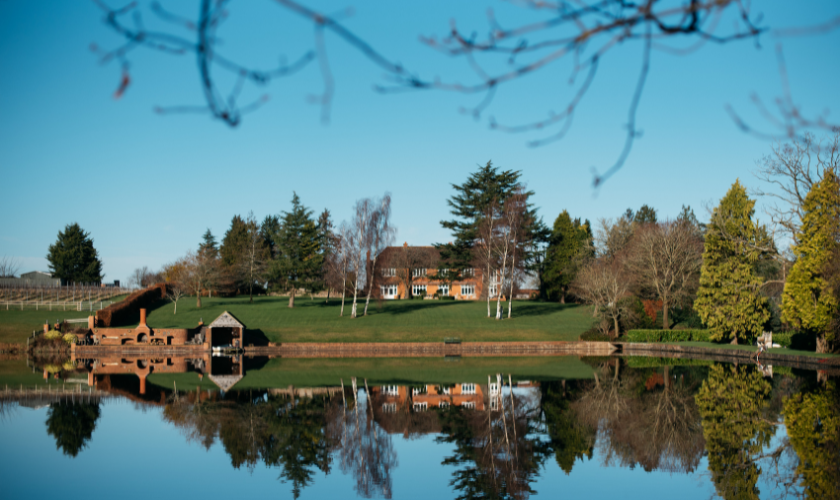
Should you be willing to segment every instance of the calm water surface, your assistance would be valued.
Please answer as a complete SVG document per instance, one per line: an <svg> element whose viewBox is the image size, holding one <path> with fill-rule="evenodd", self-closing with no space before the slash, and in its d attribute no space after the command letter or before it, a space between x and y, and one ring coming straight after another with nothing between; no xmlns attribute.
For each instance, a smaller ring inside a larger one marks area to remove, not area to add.
<svg viewBox="0 0 840 500"><path fill-rule="evenodd" d="M276 498L703 498L840 498L840 401L836 380L826 373L689 360L548 357L538 358L308 360L243 358L98 359L72 362L0 361L0 388L5 389L0 416L0 479L4 498L181 497L216 498L263 494Z"/></svg>

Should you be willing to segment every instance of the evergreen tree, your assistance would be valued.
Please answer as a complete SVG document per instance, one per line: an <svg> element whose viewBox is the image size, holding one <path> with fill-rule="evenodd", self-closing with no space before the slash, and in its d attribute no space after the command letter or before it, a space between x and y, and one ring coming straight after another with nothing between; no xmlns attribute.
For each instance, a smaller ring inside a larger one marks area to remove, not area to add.
<svg viewBox="0 0 840 500"><path fill-rule="evenodd" d="M218 248L215 236L214 236L209 228L208 228L202 237L202 241L199 245L199 252L201 252L208 256L215 257L218 255Z"/></svg>
<svg viewBox="0 0 840 500"><path fill-rule="evenodd" d="M713 330L712 339L719 341L731 340L735 344L740 339L750 339L761 333L770 316L766 299L759 294L762 281L756 273L756 266L761 260L769 243L765 229L752 221L755 202L749 198L744 187L737 180L713 212L711 221L707 228L699 288L695 305L695 309L705 324Z"/></svg>
<svg viewBox="0 0 840 500"><path fill-rule="evenodd" d="M576 275L575 263L579 260L580 252L584 251L591 247L592 236L588 221L581 225L580 219L572 220L565 209L555 220L546 253L542 275L543 293L551 300L558 300L564 304L570 286Z"/></svg>
<svg viewBox="0 0 840 500"><path fill-rule="evenodd" d="M768 403L772 385L753 367L733 367L721 365L713 365L695 398L702 421L703 433L706 443L708 466L718 494L725 499L759 499L759 491L756 485L761 472L756 458L770 442L774 431L773 427L764 417L763 412Z"/></svg>
<svg viewBox="0 0 840 500"><path fill-rule="evenodd" d="M72 283L98 283L103 279L102 265L89 233L85 232L76 222L66 226L63 232L59 231L56 243L50 245L47 257L53 276Z"/></svg>
<svg viewBox="0 0 840 500"><path fill-rule="evenodd" d="M448 278L452 281L459 279L460 270L473 267L474 260L473 247L478 238L479 222L485 212L495 203L500 209L506 200L512 196L520 185L521 172L510 170L501 171L489 161L460 185L453 184L456 194L447 201L454 219L447 221L441 221L441 225L452 232L454 242L435 245L440 252L441 257L450 274ZM536 209L529 203L526 208L526 218L530 223L527 228L525 240L534 242L524 256L528 268L533 269L539 257L539 243L547 241L549 232L542 220L536 216ZM528 197L534 194L529 191L522 194Z"/></svg>
<svg viewBox="0 0 840 500"><path fill-rule="evenodd" d="M265 247L268 248L270 256L275 258L277 251L277 243L275 239L281 228L280 222L278 216L274 215L267 215L265 218L260 227L260 234L263 240Z"/></svg>
<svg viewBox="0 0 840 500"><path fill-rule="evenodd" d="M239 215L235 215L231 222L231 226L226 232L219 250L223 265L230 267L235 266L247 247L248 237L248 229L244 221Z"/></svg>
<svg viewBox="0 0 840 500"><path fill-rule="evenodd" d="M289 307L294 307L295 290L299 288L310 289L317 285L322 267L323 257L321 253L319 229L312 217L312 211L301 204L299 196L294 192L292 202L292 210L281 215L281 227L276 237L277 251L276 271L282 282L291 288Z"/></svg>
<svg viewBox="0 0 840 500"><path fill-rule="evenodd" d="M639 224L656 223L657 221L657 217L656 210L649 206L645 204L634 214L632 218L635 223Z"/></svg>
<svg viewBox="0 0 840 500"><path fill-rule="evenodd" d="M48 434L55 438L57 449L61 449L66 456L76 457L86 446L91 437L100 414L100 408L99 403L72 403L60 402L51 404L48 410L46 423Z"/></svg>
<svg viewBox="0 0 840 500"><path fill-rule="evenodd" d="M327 295L326 302L329 303L330 287L328 283L328 268L332 258L336 251L337 237L334 231L334 227L329 210L325 208L318 219L317 225L318 237L318 241L321 257L321 265L318 276L318 288L327 288Z"/></svg>
<svg viewBox="0 0 840 500"><path fill-rule="evenodd" d="M832 171L827 170L823 179L812 187L805 199L803 220L796 238L798 242L793 248L796 260L786 281L782 301L782 319L816 338L817 352L828 352L836 340L830 327L832 319L840 313L839 297L833 294L829 283L824 274L833 252L840 243L837 239L840 225L840 180Z"/></svg>
<svg viewBox="0 0 840 500"><path fill-rule="evenodd" d="M837 391L836 381L827 381L825 388L819 388L812 392L792 395L784 402L784 422L790 442L799 459L796 472L800 479L806 498L815 499L836 500L840 499L840 437L840 398Z"/></svg>

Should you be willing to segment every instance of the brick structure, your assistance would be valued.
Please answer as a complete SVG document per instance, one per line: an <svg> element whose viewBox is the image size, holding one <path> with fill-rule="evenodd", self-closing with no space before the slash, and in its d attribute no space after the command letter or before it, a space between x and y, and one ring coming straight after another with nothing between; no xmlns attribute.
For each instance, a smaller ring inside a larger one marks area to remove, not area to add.
<svg viewBox="0 0 840 500"><path fill-rule="evenodd" d="M146 309L140 308L140 320L138 326L133 328L108 328L96 326L96 320L93 316L89 316L88 325L89 331L85 334L81 335L81 339L88 338L96 345L103 347L130 347L159 346L165 347L178 346L200 346L209 351L213 347L225 346L240 347L244 345L243 340L246 331L245 326L226 310L211 325L205 326L201 320L195 328L151 328L146 321Z"/></svg>
<svg viewBox="0 0 840 500"><path fill-rule="evenodd" d="M73 361L88 371L88 385L100 389L103 382L107 385L111 384L111 376L126 375L135 375L140 379L139 391L141 395L146 393L146 379L152 373L169 374L196 372L200 379L206 376L224 391L228 391L240 380L245 376L244 363L241 357L215 357L207 353L194 357L175 356L155 358L140 356L132 356L124 354L108 355L91 359L78 359L74 357Z"/></svg>
<svg viewBox="0 0 840 500"><path fill-rule="evenodd" d="M369 270L373 277L373 296L387 300L396 299L405 299L415 296L431 297L435 295L450 296L458 300L478 300L485 292L482 269L476 267L464 270L460 280L449 283L435 279L441 259L439 251L431 246L409 246L405 242L403 246L388 247L379 254L376 261L376 269ZM495 295L491 286L491 297ZM406 289L407 282L411 289Z"/></svg>

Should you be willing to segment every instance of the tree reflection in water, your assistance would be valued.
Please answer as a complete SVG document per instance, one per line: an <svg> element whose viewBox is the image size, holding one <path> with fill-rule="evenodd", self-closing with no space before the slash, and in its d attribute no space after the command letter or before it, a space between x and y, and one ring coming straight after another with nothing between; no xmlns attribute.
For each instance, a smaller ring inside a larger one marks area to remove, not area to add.
<svg viewBox="0 0 840 500"><path fill-rule="evenodd" d="M371 392L367 386L317 389L233 391L224 394L205 391L182 393L161 390L161 396L137 404L164 405L163 418L179 428L187 438L209 449L217 441L222 444L234 468L253 468L259 464L278 469L280 481L290 484L295 499L321 474L330 474L336 462L340 471L353 477L357 496L392 498L394 488L392 476L398 462L392 436L414 437L436 435L436 442L453 447L442 463L455 469L449 483L460 498L528 499L535 491L534 484L546 462L553 459L568 476L577 464L598 454L605 465L682 473L697 473L704 455L708 458L708 473L718 495L726 499L793 497L840 500L840 400L835 382L811 373L783 374L770 380L754 367L690 361L686 366L669 366L681 360L599 359L586 360L594 367L594 379L545 381L527 388L513 389L511 376L505 382L499 374L485 386L471 383L470 408L446 401L452 386L390 387L387 395L380 386ZM87 446L100 414L100 405L53 403L48 410L47 430L63 453L74 457ZM788 436L775 430L784 423Z"/></svg>
<svg viewBox="0 0 840 500"><path fill-rule="evenodd" d="M56 439L56 448L61 450L65 455L76 457L87 445L96 426L96 422L100 415L100 407L99 403L80 402L76 403L63 401L50 404L47 414L47 433Z"/></svg>

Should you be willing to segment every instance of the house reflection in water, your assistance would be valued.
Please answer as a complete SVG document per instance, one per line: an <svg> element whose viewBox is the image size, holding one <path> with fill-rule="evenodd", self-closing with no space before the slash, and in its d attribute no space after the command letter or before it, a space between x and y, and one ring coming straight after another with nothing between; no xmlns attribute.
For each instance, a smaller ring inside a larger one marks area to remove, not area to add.
<svg viewBox="0 0 840 500"><path fill-rule="evenodd" d="M196 373L200 381L206 376L223 391L229 391L245 374L244 362L241 356L213 356L207 353L198 357L180 357L176 356L151 358L147 355L143 356L123 355L90 359L75 359L77 370L87 370L88 385L100 390L108 390L113 386L112 377L123 375L135 375L139 380L138 394L145 395L147 378L150 374L169 374ZM45 377L49 374L45 370Z"/></svg>

